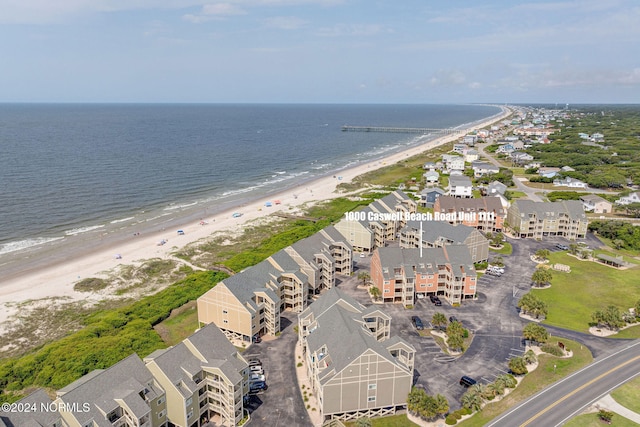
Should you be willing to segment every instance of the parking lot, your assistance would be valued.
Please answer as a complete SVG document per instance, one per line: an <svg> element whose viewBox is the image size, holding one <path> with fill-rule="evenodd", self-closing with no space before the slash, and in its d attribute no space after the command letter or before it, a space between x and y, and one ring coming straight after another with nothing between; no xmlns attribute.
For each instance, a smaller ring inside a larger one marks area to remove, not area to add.
<svg viewBox="0 0 640 427"><path fill-rule="evenodd" d="M541 242L530 240L510 240L514 250L511 256L502 256L506 269L502 276L483 275L478 282L478 299L464 301L461 307L453 307L443 300L442 306L436 307L428 298L418 299L413 310L405 310L400 304L386 304L381 308L392 317L392 335L398 335L412 344L417 350L415 369L415 384L426 389L429 394L442 393L448 400L452 409L458 408L461 396L466 389L459 384L460 377L467 375L482 383L489 383L497 376L507 371L507 359L523 353L521 331L526 322L518 316L517 302L530 288L530 279L536 264L530 260L530 255L542 248L557 252L556 243L569 244L565 239L551 239ZM294 349L297 337L293 329L297 321L296 313L284 312L281 317L282 333L280 337L254 344L243 353L248 357L257 357L262 361L269 390L253 395L247 406L256 425L282 426L311 425L295 377ZM461 357L454 357L444 354L433 338L420 336L411 323L411 316L418 315L427 326L436 311L443 313L447 317L456 316L475 336L469 349ZM369 271L371 257L354 256L356 270L352 277L345 279L339 276L337 287L368 307L372 302L364 289L357 287L363 282L356 277L360 271ZM560 333L571 339L579 340L589 346L595 356L612 351L610 340L570 331L564 331L547 326L551 333ZM598 247L600 243L592 237L585 242L592 248Z"/></svg>

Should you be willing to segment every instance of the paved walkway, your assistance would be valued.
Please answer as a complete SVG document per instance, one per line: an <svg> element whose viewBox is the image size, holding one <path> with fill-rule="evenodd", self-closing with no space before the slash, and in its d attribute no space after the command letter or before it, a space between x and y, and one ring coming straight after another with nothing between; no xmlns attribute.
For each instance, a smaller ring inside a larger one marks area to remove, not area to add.
<svg viewBox="0 0 640 427"><path fill-rule="evenodd" d="M607 409L640 425L640 414L629 409L623 406L616 402L610 394L608 394L596 402L596 406Z"/></svg>

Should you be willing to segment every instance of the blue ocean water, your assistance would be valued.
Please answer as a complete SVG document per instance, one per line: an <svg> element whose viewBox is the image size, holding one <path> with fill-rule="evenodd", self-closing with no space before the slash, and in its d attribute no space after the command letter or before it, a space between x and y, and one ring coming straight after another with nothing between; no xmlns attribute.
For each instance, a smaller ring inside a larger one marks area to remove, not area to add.
<svg viewBox="0 0 640 427"><path fill-rule="evenodd" d="M257 105L110 104L0 104L0 255L31 250L45 243L98 233L135 230L141 224L160 223L186 210L194 212L226 207L330 173L355 163L367 161L415 143L416 135L406 134L341 132L342 124L357 125L443 128L461 126L498 113L497 107L472 105Z"/></svg>

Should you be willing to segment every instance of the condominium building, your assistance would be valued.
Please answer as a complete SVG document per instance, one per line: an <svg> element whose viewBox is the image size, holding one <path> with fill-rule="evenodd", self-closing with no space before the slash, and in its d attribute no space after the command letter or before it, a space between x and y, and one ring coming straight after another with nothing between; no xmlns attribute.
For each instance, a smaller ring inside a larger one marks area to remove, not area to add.
<svg viewBox="0 0 640 427"><path fill-rule="evenodd" d="M391 414L405 405L412 386L415 350L413 346L397 336L390 337L390 316L374 306L367 308L336 288L331 288L298 316L298 334L312 391L318 398L320 413L324 420L334 419L353 420L363 416L374 416Z"/></svg>
<svg viewBox="0 0 640 427"><path fill-rule="evenodd" d="M63 420L70 427L162 427L167 426L167 408L165 391L137 355L133 354L105 370L95 370L57 392L56 402Z"/></svg>
<svg viewBox="0 0 640 427"><path fill-rule="evenodd" d="M203 295L197 300L199 324L215 323L230 338L250 342L254 336L265 335L276 335L280 330L280 313L286 309L299 313L307 307L310 298L335 284L336 274L350 275L352 270L352 247L334 227L327 228L280 251L254 266L224 280Z"/></svg>
<svg viewBox="0 0 640 427"><path fill-rule="evenodd" d="M482 233L475 228L463 225L453 225L445 221L408 221L406 226L400 231L399 244L401 248L419 248L442 247L446 245L464 245L468 248L473 263L487 261L489 253L489 242Z"/></svg>
<svg viewBox="0 0 640 427"><path fill-rule="evenodd" d="M17 427L21 426L30 427L68 427L68 424L64 422L55 404L43 389L39 389L24 398L14 403L15 411L10 411L0 410L0 427Z"/></svg>
<svg viewBox="0 0 640 427"><path fill-rule="evenodd" d="M588 220L582 202L577 200L569 200L553 202L535 202L528 200L516 200L508 210L507 223L517 236L524 238L533 238L540 239L547 236L562 236L568 239L577 239L584 238L587 232Z"/></svg>
<svg viewBox="0 0 640 427"><path fill-rule="evenodd" d="M390 248L378 248L374 253L371 260L371 278L373 283L379 290L384 302L402 303L405 307L414 306L416 296L441 295L451 304L460 304L464 299L475 298L477 290L477 275L468 248L463 245L446 245L441 247L420 249Z"/></svg>
<svg viewBox="0 0 640 427"><path fill-rule="evenodd" d="M417 209L417 202L403 192L398 190L372 203L368 207L353 213L354 219L344 218L335 225L336 230L350 243L354 251L371 253L376 247L383 247L386 241L394 241L400 229L406 225L407 214L416 213Z"/></svg>
<svg viewBox="0 0 640 427"><path fill-rule="evenodd" d="M144 359L146 366L166 392L167 417L171 425L178 427L200 426L213 419L216 425L237 426L244 417L243 399L248 393L248 363L214 323L205 326L176 346L166 349L156 351Z"/></svg>
<svg viewBox="0 0 640 427"><path fill-rule="evenodd" d="M485 232L498 232L502 231L504 220L506 216L506 211L499 197L466 198L459 198L448 196L440 196L434 203L434 215L446 218L446 220L452 224L461 224L473 227Z"/></svg>

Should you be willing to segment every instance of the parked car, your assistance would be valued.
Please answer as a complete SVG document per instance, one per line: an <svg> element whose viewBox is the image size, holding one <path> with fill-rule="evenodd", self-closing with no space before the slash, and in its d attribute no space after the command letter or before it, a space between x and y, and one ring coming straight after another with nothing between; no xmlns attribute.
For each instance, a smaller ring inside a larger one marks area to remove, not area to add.
<svg viewBox="0 0 640 427"><path fill-rule="evenodd" d="M263 390L266 390L268 387L265 381L259 381L257 382L250 383L249 387L249 391L253 393Z"/></svg>
<svg viewBox="0 0 640 427"><path fill-rule="evenodd" d="M260 359L254 358L256 359L252 359L248 360L248 365L251 366L260 366L262 365Z"/></svg>
<svg viewBox="0 0 640 427"><path fill-rule="evenodd" d="M462 376L460 380L460 385L461 385L465 387L469 387L477 383L477 381L472 378L468 376Z"/></svg>
<svg viewBox="0 0 640 427"><path fill-rule="evenodd" d="M261 337L259 335L255 335L254 337L253 335L253 343L261 343L262 341Z"/></svg>
<svg viewBox="0 0 640 427"><path fill-rule="evenodd" d="M424 329L424 325L421 319L417 316L412 316L411 319L414 326L417 330L422 330Z"/></svg>
<svg viewBox="0 0 640 427"><path fill-rule="evenodd" d="M266 375L253 373L254 374L251 374L249 378L250 382L264 382L265 380L265 376Z"/></svg>
<svg viewBox="0 0 640 427"><path fill-rule="evenodd" d="M450 316L449 318L449 322L453 323L454 322L461 322L454 316Z"/></svg>
<svg viewBox="0 0 640 427"><path fill-rule="evenodd" d="M430 295L430 301L437 306L441 306L441 302L439 298L438 297L434 295Z"/></svg>
<svg viewBox="0 0 640 427"><path fill-rule="evenodd" d="M495 266L491 266L486 270L488 270L501 273L502 275L505 271L505 269L503 267Z"/></svg>
<svg viewBox="0 0 640 427"><path fill-rule="evenodd" d="M253 365L255 366L250 366L250 369L251 373L256 373L261 375L265 373L264 372L263 369L261 365Z"/></svg>
<svg viewBox="0 0 640 427"><path fill-rule="evenodd" d="M561 244L556 244L555 247L560 250L569 250L569 247L567 245Z"/></svg>

